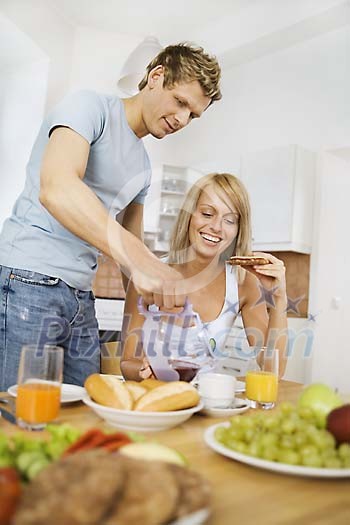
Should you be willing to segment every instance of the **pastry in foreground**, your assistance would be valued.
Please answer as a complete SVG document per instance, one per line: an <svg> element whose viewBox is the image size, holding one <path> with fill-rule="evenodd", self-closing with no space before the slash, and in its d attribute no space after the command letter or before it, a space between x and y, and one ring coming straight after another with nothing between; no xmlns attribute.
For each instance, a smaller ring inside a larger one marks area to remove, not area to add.
<svg viewBox="0 0 350 525"><path fill-rule="evenodd" d="M163 525L202 509L209 510L211 489L209 484L202 476L187 468L161 461L142 461L96 449L71 455L52 464L41 472L24 490L13 524L18 525L117 525Z"/></svg>

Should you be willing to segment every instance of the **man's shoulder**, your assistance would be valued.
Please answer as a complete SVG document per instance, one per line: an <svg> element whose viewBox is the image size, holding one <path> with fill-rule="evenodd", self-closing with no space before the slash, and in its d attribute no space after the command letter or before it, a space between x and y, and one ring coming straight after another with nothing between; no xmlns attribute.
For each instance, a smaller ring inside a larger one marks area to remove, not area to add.
<svg viewBox="0 0 350 525"><path fill-rule="evenodd" d="M121 105L121 100L118 96L99 92L91 89L81 89L77 90L71 91L65 95L59 104L68 105L74 104L93 107L97 108L101 110L107 110L111 104Z"/></svg>

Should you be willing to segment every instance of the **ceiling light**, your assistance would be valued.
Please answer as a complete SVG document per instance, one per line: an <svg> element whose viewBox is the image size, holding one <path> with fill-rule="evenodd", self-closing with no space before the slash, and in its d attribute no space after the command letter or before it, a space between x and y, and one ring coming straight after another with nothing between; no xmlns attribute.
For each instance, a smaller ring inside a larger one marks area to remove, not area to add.
<svg viewBox="0 0 350 525"><path fill-rule="evenodd" d="M125 63L121 71L117 85L126 95L135 95L138 91L138 84L143 77L147 66L154 57L163 49L157 38L150 36L148 36L132 51Z"/></svg>

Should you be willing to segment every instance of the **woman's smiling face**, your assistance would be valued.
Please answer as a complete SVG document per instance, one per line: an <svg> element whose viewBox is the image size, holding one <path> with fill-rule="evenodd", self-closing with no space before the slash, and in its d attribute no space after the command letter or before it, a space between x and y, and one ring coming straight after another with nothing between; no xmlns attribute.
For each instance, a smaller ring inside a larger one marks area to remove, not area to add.
<svg viewBox="0 0 350 525"><path fill-rule="evenodd" d="M196 209L191 218L189 228L189 238L190 244L196 255L205 258L211 259L217 255L222 253L232 244L238 233L239 227L239 215L232 203L224 192L214 184L209 184L203 188L197 204Z"/></svg>

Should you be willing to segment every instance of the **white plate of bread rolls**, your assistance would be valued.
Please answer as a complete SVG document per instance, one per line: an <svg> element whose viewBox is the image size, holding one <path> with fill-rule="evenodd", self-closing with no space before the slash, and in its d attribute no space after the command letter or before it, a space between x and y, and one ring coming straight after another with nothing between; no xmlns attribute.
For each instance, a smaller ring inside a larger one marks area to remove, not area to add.
<svg viewBox="0 0 350 525"><path fill-rule="evenodd" d="M91 374L84 383L87 393L83 398L83 402L110 425L121 429L145 432L159 431L171 428L186 421L196 412L204 408L197 391L191 384L181 381L175 381L167 383L153 379L147 379L141 382L131 381L124 381L114 375L100 374Z"/></svg>

